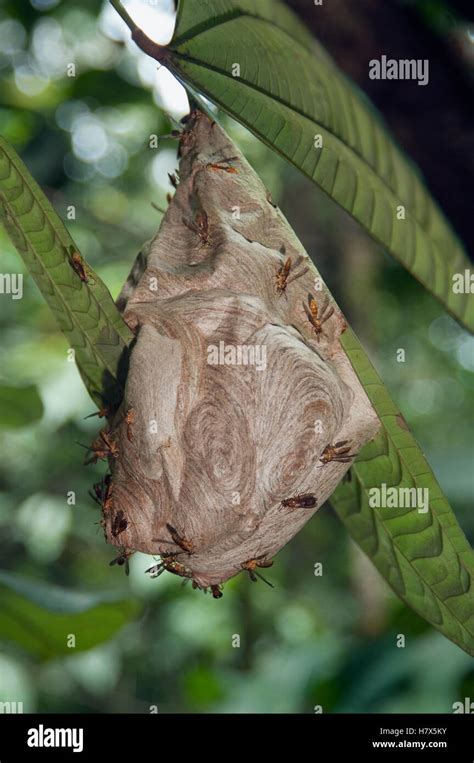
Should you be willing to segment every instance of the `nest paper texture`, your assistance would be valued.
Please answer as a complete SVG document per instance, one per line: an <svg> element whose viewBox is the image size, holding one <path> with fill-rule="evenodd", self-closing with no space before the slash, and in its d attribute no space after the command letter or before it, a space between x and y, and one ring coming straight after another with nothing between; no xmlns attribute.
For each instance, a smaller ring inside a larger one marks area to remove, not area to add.
<svg viewBox="0 0 474 763"><path fill-rule="evenodd" d="M304 525L332 493L351 463L334 461L324 464L319 460L327 445L347 440L353 454L378 431L378 420L338 340L346 322L337 306L318 334L309 319L308 294L314 295L321 316L328 309L330 297L304 249L255 172L218 124L196 110L185 126L180 142L179 184L156 236L139 256L118 301L126 321L136 334L123 402L110 427L118 455L110 459L113 489L111 507L104 515L107 541L129 552L162 553L179 562L198 587L214 586L239 573L250 559L270 560ZM315 496L314 506L293 508L282 505L282 500L305 492ZM291 264L284 290L278 288L277 275L291 257ZM192 552L186 551L170 537L170 525L187 541ZM117 511L127 518L126 530L116 534Z"/></svg>

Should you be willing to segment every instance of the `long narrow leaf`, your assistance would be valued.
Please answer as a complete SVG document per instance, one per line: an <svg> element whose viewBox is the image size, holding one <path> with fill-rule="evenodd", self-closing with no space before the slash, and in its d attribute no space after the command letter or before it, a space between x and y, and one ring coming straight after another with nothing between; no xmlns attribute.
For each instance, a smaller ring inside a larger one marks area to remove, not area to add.
<svg viewBox="0 0 474 763"><path fill-rule="evenodd" d="M396 593L418 613L467 652L474 655L474 554L425 458L398 409L353 332L349 328L342 337L341 342L384 427L375 439L363 449L353 466L354 480L340 484L329 500L353 538L366 553ZM424 512L424 492L415 494L418 508L413 508L414 493L409 507L399 508L387 506L373 507L369 504L378 496L372 488L380 489L382 485L397 489L397 496L404 489L427 491L429 510Z"/></svg>
<svg viewBox="0 0 474 763"><path fill-rule="evenodd" d="M112 402L120 395L120 387L126 364L127 348L133 336L123 320L103 282L84 262L83 279L72 265L72 255L79 253L69 233L38 185L12 147L0 136L0 219L29 271L52 310L75 355L77 364L87 389L96 403L102 406L105 401Z"/></svg>

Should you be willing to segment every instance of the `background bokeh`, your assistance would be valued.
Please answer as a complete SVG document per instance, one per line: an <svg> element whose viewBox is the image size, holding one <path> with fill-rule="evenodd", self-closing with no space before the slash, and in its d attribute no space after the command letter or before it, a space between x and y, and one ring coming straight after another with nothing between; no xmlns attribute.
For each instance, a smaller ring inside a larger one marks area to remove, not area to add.
<svg viewBox="0 0 474 763"><path fill-rule="evenodd" d="M58 624L53 613L42 620L0 585L0 701L22 701L26 712L148 712L151 704L163 712L312 712L319 704L325 712L451 712L453 702L474 696L474 671L471 659L402 604L355 546L327 504L277 558L267 577L276 585L274 590L243 575L227 584L219 602L192 590L170 574L151 581L143 572L154 560L139 553L132 558L130 577L108 563L114 555L97 526L99 511L86 492L104 469L82 466L83 452L77 442L89 443L98 429L97 418L83 418L94 411L73 363L68 362L66 343L31 277L25 272L23 300L0 295L0 385L11 388L0 399L0 569L25 576L27 588L43 582L58 585L73 597L83 591L118 598L106 614L111 633L98 634L97 608L81 613L84 638L75 650L60 648L53 637L55 627L70 634L77 625ZM66 223L79 248L116 297L143 242L155 233L162 215L151 203L165 209L169 173L177 167L175 142L161 139L157 150L149 147L150 134L165 135L186 111L186 95L170 75L128 42L128 31L109 5L91 0L0 0L0 132L12 143L65 222L67 207L74 204L77 218ZM474 342L411 277L386 255L331 201L241 127L221 114L217 115L264 180L314 260L408 420L471 542L474 538L472 429ZM126 4L156 40L166 42L173 32L172 0L138 1ZM24 272L22 262L4 233L0 232L1 273ZM406 349L406 362L396 362L398 348ZM397 634L405 634L406 648L397 648ZM324 575L314 576L315 563L322 562ZM66 502L69 490L76 494L76 505ZM99 644L86 650L87 634ZM240 648L231 645L235 634L240 635Z"/></svg>

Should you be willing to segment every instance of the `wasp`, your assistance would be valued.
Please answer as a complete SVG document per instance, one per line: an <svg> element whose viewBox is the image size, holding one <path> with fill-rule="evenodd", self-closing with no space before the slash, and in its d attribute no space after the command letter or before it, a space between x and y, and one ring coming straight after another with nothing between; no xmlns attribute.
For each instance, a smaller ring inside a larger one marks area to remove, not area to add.
<svg viewBox="0 0 474 763"><path fill-rule="evenodd" d="M182 130L176 129L172 129L170 133L166 135L158 136L162 139L176 139L179 141L178 156L182 157L183 150L194 138L192 127ZM198 115L195 111L194 112L182 118L180 121L182 125L187 125L193 117L195 121ZM215 125L214 121L211 126Z"/></svg>
<svg viewBox="0 0 474 763"><path fill-rule="evenodd" d="M129 409L124 416L124 420L127 426L127 438L129 442L133 443L133 437L132 426L135 422L135 414L133 409Z"/></svg>
<svg viewBox="0 0 474 763"><path fill-rule="evenodd" d="M108 418L112 415L112 410L108 407L102 407L102 408L95 412L85 417L85 419L88 419L96 416L100 418Z"/></svg>
<svg viewBox="0 0 474 763"><path fill-rule="evenodd" d="M167 134L159 135L157 140L175 139L180 140L182 135L182 131L177 129L173 129Z"/></svg>
<svg viewBox="0 0 474 763"><path fill-rule="evenodd" d="M92 444L91 446L87 446L82 443L76 442L87 451L94 454L88 458L85 456L84 465L95 464L99 460L105 460L107 454L101 447L100 440L98 437Z"/></svg>
<svg viewBox="0 0 474 763"><path fill-rule="evenodd" d="M177 189L179 181L179 174L177 170L175 173L168 173L168 175L171 185L176 189Z"/></svg>
<svg viewBox="0 0 474 763"><path fill-rule="evenodd" d="M322 463L323 466L328 463L334 461L342 463L350 463L351 461L357 454L350 454L351 447L348 440L344 440L338 442L333 445L329 444L324 449L322 454L319 459Z"/></svg>
<svg viewBox="0 0 474 763"><path fill-rule="evenodd" d="M169 554L160 554L161 560L157 565L154 565L146 570L146 573L150 574L150 577L155 578L160 576L163 572L167 571L178 576L188 578L192 578L193 572L183 564L179 562L176 558L178 554L171 553Z"/></svg>
<svg viewBox="0 0 474 763"><path fill-rule="evenodd" d="M112 505L112 498L111 496L113 487L110 474L106 474L101 481L93 485L93 492L89 490L89 494L95 502L99 504L104 511L106 511L110 509Z"/></svg>
<svg viewBox="0 0 474 763"><path fill-rule="evenodd" d="M277 208L278 205L274 203L272 195L270 191L268 190L266 190L266 199L267 201L272 207Z"/></svg>
<svg viewBox="0 0 474 763"><path fill-rule="evenodd" d="M233 156L234 157L225 158L220 161L216 163L208 162L206 165L206 169L210 169L214 171L220 170L226 172L230 174L238 174L238 170L234 167L230 166L230 162L238 161L239 157Z"/></svg>
<svg viewBox="0 0 474 763"><path fill-rule="evenodd" d="M190 130L184 130L179 133L179 138L178 157L182 157L183 153L183 149L186 149L194 140L194 133Z"/></svg>
<svg viewBox="0 0 474 763"><path fill-rule="evenodd" d="M89 491L89 494L95 502L99 504L102 510L102 518L98 524L103 528L105 541L107 541L105 513L110 511L112 508L112 492L113 486L110 473L99 482L94 484L93 487L94 492Z"/></svg>
<svg viewBox="0 0 474 763"><path fill-rule="evenodd" d="M108 480L106 483L106 487L105 492L103 497L102 508L103 512L109 512L112 508L112 496L113 484L111 480L111 475L108 475Z"/></svg>
<svg viewBox="0 0 474 763"><path fill-rule="evenodd" d="M110 567L116 565L125 567L125 572L128 577L129 573L129 557L135 552L122 548L119 556L112 560L109 564Z"/></svg>
<svg viewBox="0 0 474 763"><path fill-rule="evenodd" d="M267 568L273 566L273 560L267 560L265 554L242 563L241 565L241 569L247 571L252 582L257 582L257 578L259 578L268 585L273 588L274 586L267 580L258 572L256 570L257 567L262 568Z"/></svg>
<svg viewBox="0 0 474 763"><path fill-rule="evenodd" d="M195 549L194 543L183 536L170 524L166 522L166 527L171 537L173 542L181 548L189 555L193 554ZM171 541L164 540L157 538L151 540L155 542L170 543Z"/></svg>
<svg viewBox="0 0 474 763"><path fill-rule="evenodd" d="M112 439L109 432L103 429L99 433L99 437L92 444L91 450L95 451L92 457L93 463L96 463L97 458L104 459L104 457L111 456L114 458L118 458L119 454L119 450L116 443ZM94 448L94 445L98 445L98 448Z"/></svg>
<svg viewBox="0 0 474 763"><path fill-rule="evenodd" d="M83 259L79 253L71 246L68 251L68 260L70 265L79 277L81 281L85 283L89 283L90 277L86 269L86 266Z"/></svg>
<svg viewBox="0 0 474 763"><path fill-rule="evenodd" d="M281 500L281 506L289 508L314 508L317 503L317 499L315 495L310 493L302 493L286 499Z"/></svg>
<svg viewBox="0 0 474 763"><path fill-rule="evenodd" d="M113 537L117 537L121 533L126 530L128 526L128 522L123 511L119 510L115 514L112 522L111 531Z"/></svg>
<svg viewBox="0 0 474 763"><path fill-rule="evenodd" d="M105 430L101 430L98 437L93 442L90 448L86 448L93 454L88 459L84 461L84 465L95 464L99 460L104 460L109 456L117 458L119 454L118 448L116 444Z"/></svg>
<svg viewBox="0 0 474 763"><path fill-rule="evenodd" d="M197 211L197 213L193 221L188 220L183 217L182 220L188 229L199 236L201 242L200 247L209 245L211 241L210 238L208 214L203 210Z"/></svg>
<svg viewBox="0 0 474 763"><path fill-rule="evenodd" d="M166 526L171 536L174 543L180 547L187 553L190 555L194 553L194 543L179 534L177 530L171 525L167 522Z"/></svg>
<svg viewBox="0 0 474 763"><path fill-rule="evenodd" d="M106 477L102 478L100 482L94 483L91 490L88 491L89 496L100 506L102 507L104 499L106 488L106 482L107 476L110 480L110 475L106 475Z"/></svg>
<svg viewBox="0 0 474 763"><path fill-rule="evenodd" d="M194 590L201 590L206 595L209 589L212 594L213 598L217 599L223 597L222 588L224 586L215 584L205 587L201 586L194 580L192 580L192 586ZM187 582L186 579L183 584Z"/></svg>
<svg viewBox="0 0 474 763"><path fill-rule="evenodd" d="M304 275L308 270L307 266L301 272L293 274L293 276L289 279L290 272L292 265L292 258L289 256L284 263L278 270L276 276L275 275L276 288L279 294L285 293L287 287L290 283Z"/></svg>
<svg viewBox="0 0 474 763"><path fill-rule="evenodd" d="M320 336L323 332L322 327L325 322L334 314L334 307L327 305L319 316L319 310L317 302L315 298L312 294L308 294L308 305L304 303L304 308L308 318L316 334L318 341Z"/></svg>

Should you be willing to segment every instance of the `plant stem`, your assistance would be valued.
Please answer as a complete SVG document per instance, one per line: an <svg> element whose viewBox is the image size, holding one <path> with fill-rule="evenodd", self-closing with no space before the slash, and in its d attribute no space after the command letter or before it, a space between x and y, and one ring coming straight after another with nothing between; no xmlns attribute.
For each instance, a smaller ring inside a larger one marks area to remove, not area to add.
<svg viewBox="0 0 474 763"><path fill-rule="evenodd" d="M110 0L111 5L112 5L130 29L132 33L137 29L137 26L128 13L122 4L121 0Z"/></svg>
<svg viewBox="0 0 474 763"><path fill-rule="evenodd" d="M150 39L135 23L123 6L121 0L109 0L111 4L127 25L131 31L131 36L134 41L145 53L159 62L163 62L167 57L167 48Z"/></svg>

